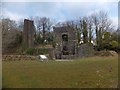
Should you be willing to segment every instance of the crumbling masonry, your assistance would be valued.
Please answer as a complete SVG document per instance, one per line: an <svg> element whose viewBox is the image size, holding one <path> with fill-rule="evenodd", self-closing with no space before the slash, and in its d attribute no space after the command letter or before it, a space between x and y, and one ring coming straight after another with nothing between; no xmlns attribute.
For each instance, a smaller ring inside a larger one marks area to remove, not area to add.
<svg viewBox="0 0 120 90"><path fill-rule="evenodd" d="M32 20L25 19L24 22L23 36L23 48L26 48L24 49L29 48L35 47L34 46L34 38L35 28L34 24Z"/></svg>
<svg viewBox="0 0 120 90"><path fill-rule="evenodd" d="M52 28L54 29L54 35L56 44L54 52L55 52L55 58L58 59L70 59L78 57L85 57L92 56L94 51L93 46L92 44L88 43L84 43L80 45L78 42L77 35L77 30L76 30L73 28L69 26L66 26L62 27L56 27Z"/></svg>
<svg viewBox="0 0 120 90"><path fill-rule="evenodd" d="M55 52L55 58L58 59L64 59L68 58L69 59L77 55L77 41L78 43L77 39L76 30L75 30L71 27L66 27L68 26L64 27L56 27L52 28L54 29L54 35L56 43Z"/></svg>

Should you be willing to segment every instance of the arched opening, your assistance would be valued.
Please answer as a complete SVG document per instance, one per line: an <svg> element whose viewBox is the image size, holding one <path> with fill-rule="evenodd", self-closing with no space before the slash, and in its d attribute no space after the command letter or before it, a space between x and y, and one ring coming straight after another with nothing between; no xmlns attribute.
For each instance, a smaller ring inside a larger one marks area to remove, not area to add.
<svg viewBox="0 0 120 90"><path fill-rule="evenodd" d="M62 34L62 40L64 41L68 41L68 34Z"/></svg>

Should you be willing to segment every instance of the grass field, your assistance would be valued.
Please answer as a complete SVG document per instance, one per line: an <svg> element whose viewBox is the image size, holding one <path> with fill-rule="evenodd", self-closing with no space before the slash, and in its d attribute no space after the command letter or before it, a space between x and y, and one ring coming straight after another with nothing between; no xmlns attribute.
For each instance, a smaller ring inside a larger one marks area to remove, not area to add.
<svg viewBox="0 0 120 90"><path fill-rule="evenodd" d="M117 86L118 78L118 58L116 57L94 57L90 58L77 59L73 61L69 61L59 62L55 61L41 62L36 60L34 61L27 61L21 60L23 61L3 61L3 84L3 88L110 88L114 87L113 88Z"/></svg>

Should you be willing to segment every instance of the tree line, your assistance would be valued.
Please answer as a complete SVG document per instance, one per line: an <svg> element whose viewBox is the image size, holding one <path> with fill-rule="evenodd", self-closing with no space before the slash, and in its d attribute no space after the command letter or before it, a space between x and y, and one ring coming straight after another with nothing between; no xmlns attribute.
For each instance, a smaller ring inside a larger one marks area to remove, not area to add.
<svg viewBox="0 0 120 90"><path fill-rule="evenodd" d="M91 43L95 45L95 47L97 50L110 49L117 51L120 50L119 43L118 39L120 36L119 30L114 28L113 24L109 17L107 13L103 11L98 11L100 12L95 12L92 14L88 16L81 17L76 20L70 20L62 22L56 22L53 20L47 17L40 17L38 16L34 17L30 17L29 19L34 21L34 24L36 28L35 37L35 42L34 40L35 45L44 44L54 44L53 26L60 27L69 26L76 30L77 32L77 34L78 44L89 43ZM1 20L2 26L2 44L3 50L6 50L14 48L22 45L22 34L24 23L22 19L17 22L8 18L4 18Z"/></svg>

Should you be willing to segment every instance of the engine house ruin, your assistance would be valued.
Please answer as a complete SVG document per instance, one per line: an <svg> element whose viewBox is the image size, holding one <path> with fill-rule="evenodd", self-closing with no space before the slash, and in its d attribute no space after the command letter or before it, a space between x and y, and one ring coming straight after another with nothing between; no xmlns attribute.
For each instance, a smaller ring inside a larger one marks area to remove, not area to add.
<svg viewBox="0 0 120 90"><path fill-rule="evenodd" d="M77 35L76 30L75 30L71 27L65 26L63 27L56 27L52 28L54 29L54 35L56 44L55 51L55 58L58 59L64 59L68 58L68 59L77 55Z"/></svg>

